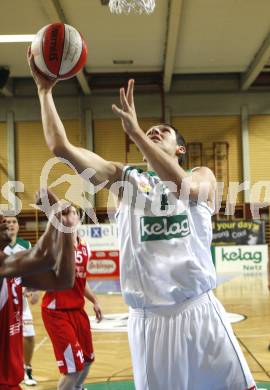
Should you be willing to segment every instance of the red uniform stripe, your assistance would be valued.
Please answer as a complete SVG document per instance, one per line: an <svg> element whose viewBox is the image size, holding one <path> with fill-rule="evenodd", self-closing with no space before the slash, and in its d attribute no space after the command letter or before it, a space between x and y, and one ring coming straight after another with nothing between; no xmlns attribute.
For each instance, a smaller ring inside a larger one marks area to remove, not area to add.
<svg viewBox="0 0 270 390"><path fill-rule="evenodd" d="M43 57L46 64L51 73L53 73L56 77L58 76L61 64L64 47L65 37L65 27L63 23L55 23L48 26L44 33L43 38L42 48L43 52Z"/></svg>

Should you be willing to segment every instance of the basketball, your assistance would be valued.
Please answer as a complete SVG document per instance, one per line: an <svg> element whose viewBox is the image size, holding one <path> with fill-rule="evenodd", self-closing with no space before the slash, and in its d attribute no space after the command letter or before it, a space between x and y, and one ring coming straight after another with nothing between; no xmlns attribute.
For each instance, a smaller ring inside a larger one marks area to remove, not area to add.
<svg viewBox="0 0 270 390"><path fill-rule="evenodd" d="M44 27L38 31L31 45L31 51L34 56L34 61L37 68L43 75L52 79L56 78L64 80L74 76L82 69L85 64L87 56L87 46L81 34L72 26L62 23L54 23Z"/></svg>

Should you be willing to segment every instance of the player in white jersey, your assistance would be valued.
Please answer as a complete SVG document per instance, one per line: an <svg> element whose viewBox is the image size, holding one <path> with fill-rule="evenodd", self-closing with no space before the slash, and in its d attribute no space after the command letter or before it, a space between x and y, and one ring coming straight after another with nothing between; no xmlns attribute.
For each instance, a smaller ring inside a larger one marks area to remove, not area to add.
<svg viewBox="0 0 270 390"><path fill-rule="evenodd" d="M72 163L79 173L90 167L96 172L91 179L94 184L107 183L107 187L114 191L120 186L114 185L114 190L110 185L122 179L124 188L118 216L118 224L120 235L121 282L123 296L130 307L130 315L128 329L136 390L255 390L256 386L249 369L221 305L211 291L216 285L215 271L211 260L210 247L212 234L211 217L213 210L216 181L212 172L208 168L202 167L188 173L181 168L181 157L186 152L184 143L179 143L177 133L171 126L163 124L152 127L145 135L138 124L133 97L133 80L129 81L127 92L122 87L120 93L121 109L113 104L113 112L121 118L123 129L139 149L147 162L150 172L142 173L129 169L122 164L105 160L91 151L76 147L69 142L63 125L57 113L52 96L52 89L55 82L46 80L36 72L31 55L29 55L29 62L33 76L38 88L45 139L51 151Z"/></svg>
<svg viewBox="0 0 270 390"><path fill-rule="evenodd" d="M34 386L38 383L32 374L32 359L34 351L35 343L35 331L33 323L33 318L28 300L29 298L32 305L37 303L39 298L39 291L28 291L25 287L23 294L23 321L24 353L24 383L29 386ZM24 240L18 237L19 226L18 221L16 216L5 217L4 221L8 227L8 231L11 241L9 245L4 249L4 253L10 255L21 251L30 249L31 245L30 241Z"/></svg>

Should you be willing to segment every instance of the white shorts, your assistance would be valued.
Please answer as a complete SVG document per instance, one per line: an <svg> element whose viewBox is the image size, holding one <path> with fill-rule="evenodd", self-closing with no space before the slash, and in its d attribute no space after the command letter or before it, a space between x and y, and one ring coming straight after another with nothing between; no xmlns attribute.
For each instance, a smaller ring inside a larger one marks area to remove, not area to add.
<svg viewBox="0 0 270 390"><path fill-rule="evenodd" d="M254 380L228 320L224 309L212 292L208 292L195 299L189 300L176 307L172 307L148 309L131 309L128 324L129 340L132 358L134 378L136 390L238 390L257 389Z"/></svg>
<svg viewBox="0 0 270 390"><path fill-rule="evenodd" d="M28 301L26 297L23 297L23 316L22 314L23 322L23 336L26 337L31 337L35 336L35 330L33 324L33 319L30 307Z"/></svg>

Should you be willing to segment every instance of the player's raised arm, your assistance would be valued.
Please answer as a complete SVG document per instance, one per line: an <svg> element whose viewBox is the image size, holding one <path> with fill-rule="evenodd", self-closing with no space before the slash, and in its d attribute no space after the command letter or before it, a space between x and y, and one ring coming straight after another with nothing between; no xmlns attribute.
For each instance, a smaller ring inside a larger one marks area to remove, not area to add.
<svg viewBox="0 0 270 390"><path fill-rule="evenodd" d="M108 185L121 179L122 171L122 164L105 160L101 157L94 153L85 149L72 145L68 140L65 129L56 109L52 94L52 90L57 81L53 80L46 80L36 69L34 63L33 55L28 50L28 60L32 75L37 86L39 99L40 100L42 121L45 139L50 150L57 156L67 159L76 169L81 174L86 168L92 168L96 172L92 179L93 184L97 185L109 181Z"/></svg>
<svg viewBox="0 0 270 390"><path fill-rule="evenodd" d="M40 290L61 290L73 287L75 279L75 271L74 250L73 237L72 233L66 233L62 232L49 223L46 234L43 237L43 241L39 243L39 251L42 255L46 247L48 252L47 257L53 259L53 267L51 267L44 272L37 271L31 275L27 275L22 278L22 283L24 286ZM61 221L65 226L69 226L68 219L68 209L66 214L61 216Z"/></svg>
<svg viewBox="0 0 270 390"><path fill-rule="evenodd" d="M174 139L169 140L171 143L170 148L166 147L166 152L163 147L159 147L148 135L143 132L138 123L134 101L133 93L134 87L134 80L129 80L127 91L125 92L124 88L120 88L120 93L121 109L114 104L112 107L114 113L121 119L123 128L130 138L138 147L148 163L151 167L163 181L175 183L176 187L175 194L179 197L183 182L186 178L190 193L190 199L198 199L201 190L209 191L208 200L212 200L216 182L213 174L210 169L203 167L191 173L187 173L178 163L178 156L181 152L181 146L177 145L174 134Z"/></svg>

